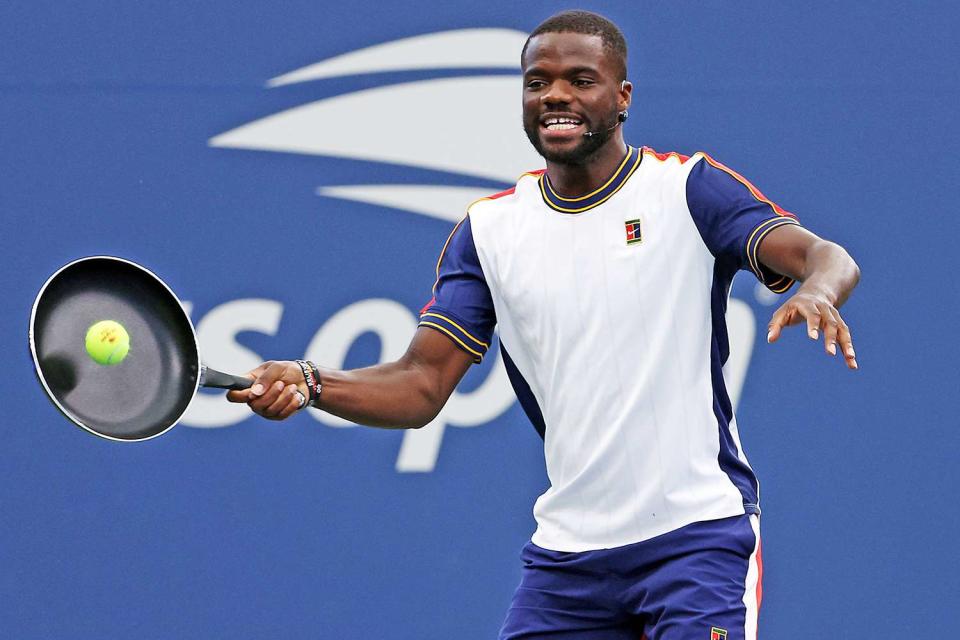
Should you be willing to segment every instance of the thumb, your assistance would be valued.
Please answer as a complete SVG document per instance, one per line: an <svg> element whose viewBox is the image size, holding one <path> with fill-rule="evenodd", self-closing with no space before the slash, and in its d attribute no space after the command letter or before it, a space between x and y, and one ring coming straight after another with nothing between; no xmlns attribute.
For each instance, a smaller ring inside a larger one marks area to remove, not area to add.
<svg viewBox="0 0 960 640"><path fill-rule="evenodd" d="M246 403L250 398L250 389L245 389L243 390L232 390L227 392L226 397L229 402L238 403Z"/></svg>
<svg viewBox="0 0 960 640"><path fill-rule="evenodd" d="M239 400L230 400L238 402L248 402L252 396L257 396L262 395L264 386L253 384L250 388L238 391L233 391L227 394L229 400L233 394ZM272 363L272 361L266 361L243 375L255 383L264 373Z"/></svg>

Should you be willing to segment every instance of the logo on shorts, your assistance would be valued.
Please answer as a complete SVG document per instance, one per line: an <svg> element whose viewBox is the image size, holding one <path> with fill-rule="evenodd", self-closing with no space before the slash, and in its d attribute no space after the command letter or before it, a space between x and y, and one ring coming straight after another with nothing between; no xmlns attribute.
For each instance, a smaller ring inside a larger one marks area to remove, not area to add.
<svg viewBox="0 0 960 640"><path fill-rule="evenodd" d="M727 631L724 629L716 627L712 627L711 630L710 640L727 640Z"/></svg>
<svg viewBox="0 0 960 640"><path fill-rule="evenodd" d="M625 221L626 237L626 241L627 245L639 243L642 241L641 226L639 219Z"/></svg>

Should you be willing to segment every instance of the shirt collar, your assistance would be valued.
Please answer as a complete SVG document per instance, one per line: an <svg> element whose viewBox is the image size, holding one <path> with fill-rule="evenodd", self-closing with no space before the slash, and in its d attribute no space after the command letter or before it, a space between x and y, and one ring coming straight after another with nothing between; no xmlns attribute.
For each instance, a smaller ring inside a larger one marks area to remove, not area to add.
<svg viewBox="0 0 960 640"><path fill-rule="evenodd" d="M618 192L639 166L643 155L638 148L628 147L627 154L613 174L602 186L590 193L579 197L568 198L557 194L550 183L549 178L545 172L540 176L539 185L544 202L551 208L559 212L570 214L583 212L600 205Z"/></svg>

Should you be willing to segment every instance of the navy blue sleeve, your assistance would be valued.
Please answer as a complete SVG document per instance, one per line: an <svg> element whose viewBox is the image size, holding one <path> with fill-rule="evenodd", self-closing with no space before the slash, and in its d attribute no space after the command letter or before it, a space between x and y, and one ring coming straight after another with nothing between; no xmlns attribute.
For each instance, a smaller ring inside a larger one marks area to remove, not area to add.
<svg viewBox="0 0 960 640"><path fill-rule="evenodd" d="M787 291L794 282L791 278L774 272L758 261L757 250L761 242L772 229L787 224L798 224L796 216L784 210L769 200L745 178L704 154L687 178L686 195L688 207L701 236L711 253L719 260L727 261L738 269L748 269L773 292L780 293Z"/></svg>
<svg viewBox="0 0 960 640"><path fill-rule="evenodd" d="M445 334L462 349L474 356L475 362L480 362L489 347L496 321L492 298L481 267L474 242L469 217L465 217L454 229L443 248L437 267L437 280L433 289L433 297L421 312L419 326L429 327Z"/></svg>

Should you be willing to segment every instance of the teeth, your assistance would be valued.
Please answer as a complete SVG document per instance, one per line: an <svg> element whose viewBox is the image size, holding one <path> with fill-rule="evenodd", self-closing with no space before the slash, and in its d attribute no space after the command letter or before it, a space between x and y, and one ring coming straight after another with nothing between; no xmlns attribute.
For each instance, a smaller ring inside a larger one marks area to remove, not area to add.
<svg viewBox="0 0 960 640"><path fill-rule="evenodd" d="M543 122L548 126L555 124L571 124L575 125L580 124L580 121L575 118L548 118Z"/></svg>
<svg viewBox="0 0 960 640"><path fill-rule="evenodd" d="M578 119L566 117L552 117L546 119L544 122L544 126L549 130L567 130L575 128L582 122Z"/></svg>

